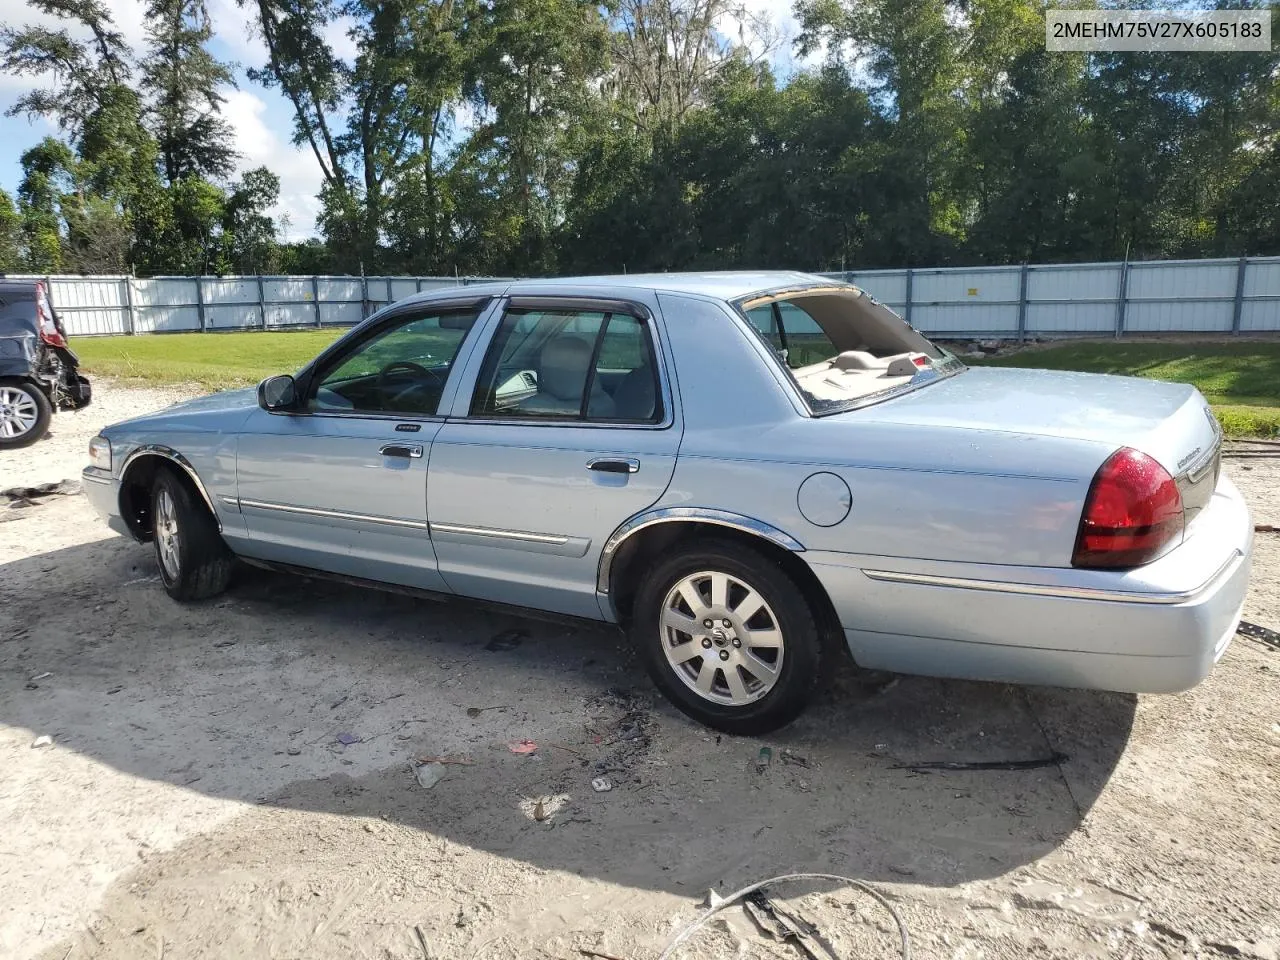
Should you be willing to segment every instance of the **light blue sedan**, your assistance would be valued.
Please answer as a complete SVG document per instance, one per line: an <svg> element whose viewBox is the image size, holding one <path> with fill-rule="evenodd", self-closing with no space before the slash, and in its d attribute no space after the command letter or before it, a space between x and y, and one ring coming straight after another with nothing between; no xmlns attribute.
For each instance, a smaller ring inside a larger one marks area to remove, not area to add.
<svg viewBox="0 0 1280 960"><path fill-rule="evenodd" d="M1199 392L1186 385L1082 374L967 368L858 288L799 273L745 272L522 281L431 292L390 305L342 337L303 370L112 426L92 441L84 489L113 529L155 545L163 585L176 600L198 600L225 590L237 561L392 589L451 596L619 624L628 630L655 683L689 716L731 733L764 733L795 718L843 648L863 667L931 675L1142 692L1182 691L1202 680L1236 630L1247 583L1253 530L1242 497L1220 470L1220 430Z"/></svg>

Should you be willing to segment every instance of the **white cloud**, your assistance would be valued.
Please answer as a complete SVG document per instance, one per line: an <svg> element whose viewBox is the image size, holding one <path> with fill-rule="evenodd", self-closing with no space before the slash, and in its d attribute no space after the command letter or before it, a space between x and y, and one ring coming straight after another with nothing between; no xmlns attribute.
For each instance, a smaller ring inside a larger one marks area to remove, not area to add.
<svg viewBox="0 0 1280 960"><path fill-rule="evenodd" d="M321 33L322 37L327 41L336 57L349 64L353 64L358 52L356 41L348 34L356 24L356 20L349 16L343 15L325 25Z"/></svg>
<svg viewBox="0 0 1280 960"><path fill-rule="evenodd" d="M254 17L244 9L239 7L234 0L207 0L207 7L215 37L227 47L231 58L242 67L248 68L263 67L267 61L267 53L265 45L254 26Z"/></svg>
<svg viewBox="0 0 1280 960"><path fill-rule="evenodd" d="M222 116L232 125L235 138L235 149L241 154L238 165L239 172L263 165L279 176L281 182L280 199L273 213L277 217L286 212L291 220L287 239L301 239L313 235L315 220L320 208L317 197L322 178L318 163L309 147L299 148L290 143L287 131L291 128L288 122L276 124L277 116L268 117L268 104L248 90L235 90L228 92Z"/></svg>

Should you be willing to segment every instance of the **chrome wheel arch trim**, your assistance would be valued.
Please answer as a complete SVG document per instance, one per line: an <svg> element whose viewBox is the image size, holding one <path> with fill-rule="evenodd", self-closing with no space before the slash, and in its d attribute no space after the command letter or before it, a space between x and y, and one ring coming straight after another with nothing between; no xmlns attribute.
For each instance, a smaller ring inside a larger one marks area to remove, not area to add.
<svg viewBox="0 0 1280 960"><path fill-rule="evenodd" d="M159 444L146 444L139 447L130 453L121 466L120 477L121 490L123 490L129 471L136 461L148 456L159 457L177 465L191 480L213 517L220 533L222 529L221 520L205 487L191 463L181 454L172 448Z"/></svg>
<svg viewBox="0 0 1280 960"><path fill-rule="evenodd" d="M598 566L597 592L606 596L610 591L610 581L613 562L618 551L629 538L640 531L658 524L677 522L699 522L730 528L759 537L792 552L804 552L804 546L789 534L755 518L717 509L697 507L666 507L643 512L624 522L609 538L603 546Z"/></svg>

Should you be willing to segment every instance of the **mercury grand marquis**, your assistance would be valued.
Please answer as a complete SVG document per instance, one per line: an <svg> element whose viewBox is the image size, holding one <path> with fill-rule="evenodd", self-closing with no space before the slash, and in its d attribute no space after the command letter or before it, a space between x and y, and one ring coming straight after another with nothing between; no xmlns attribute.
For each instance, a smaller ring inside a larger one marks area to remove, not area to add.
<svg viewBox="0 0 1280 960"><path fill-rule="evenodd" d="M108 427L92 441L84 489L113 529L154 545L164 589L183 602L224 591L236 561L392 589L460 597L623 626L658 687L689 716L730 733L762 734L797 717L842 648L862 667L927 675L1138 692L1183 691L1204 678L1234 635L1247 585L1253 528L1240 493L1220 470L1220 430L1202 396L1189 385L1099 375L966 367L859 288L798 272L735 272L517 281L431 291L388 306L352 329L297 374L268 377L255 390L223 392Z"/></svg>

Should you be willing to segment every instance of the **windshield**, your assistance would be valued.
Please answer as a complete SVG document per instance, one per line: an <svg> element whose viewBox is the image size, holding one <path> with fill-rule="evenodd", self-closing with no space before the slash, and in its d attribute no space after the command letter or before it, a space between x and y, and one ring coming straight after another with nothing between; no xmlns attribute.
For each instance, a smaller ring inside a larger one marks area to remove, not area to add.
<svg viewBox="0 0 1280 960"><path fill-rule="evenodd" d="M964 365L953 355L927 340L887 307L853 287L824 287L752 297L736 305L790 376L814 416L838 412L881 400L964 370Z"/></svg>

